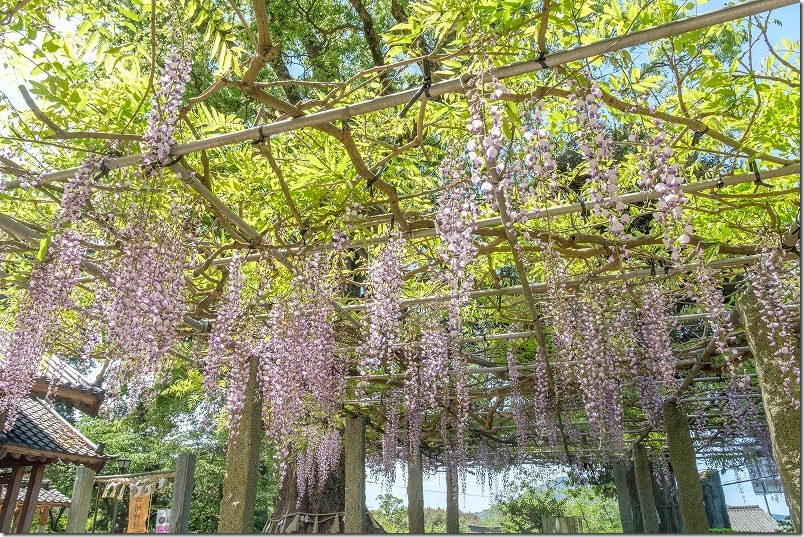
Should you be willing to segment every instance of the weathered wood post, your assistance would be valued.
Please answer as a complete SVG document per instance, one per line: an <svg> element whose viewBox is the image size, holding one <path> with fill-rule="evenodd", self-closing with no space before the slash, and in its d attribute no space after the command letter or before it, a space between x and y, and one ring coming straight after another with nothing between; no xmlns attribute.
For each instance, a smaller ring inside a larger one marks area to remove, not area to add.
<svg viewBox="0 0 804 537"><path fill-rule="evenodd" d="M86 533L86 525L88 518L96 471L84 466L78 466L73 488L71 503L68 513L67 525L65 529L66 533Z"/></svg>
<svg viewBox="0 0 804 537"><path fill-rule="evenodd" d="M407 489L408 501L408 513L409 533L418 534L423 534L425 530L423 490L423 481L421 451L417 448L414 453L409 456Z"/></svg>
<svg viewBox="0 0 804 537"><path fill-rule="evenodd" d="M650 467L645 450L640 442L633 447L635 479L641 514L645 533L659 533L659 518L653 493L653 486Z"/></svg>
<svg viewBox="0 0 804 537"><path fill-rule="evenodd" d="M447 457L446 466L446 488L447 492L446 499L446 532L449 534L456 534L460 532L459 517L458 486L458 474L453 462L450 457Z"/></svg>
<svg viewBox="0 0 804 537"><path fill-rule="evenodd" d="M706 470L700 474L700 478L708 523L710 528L731 528L725 499L725 495L721 483L720 474L715 470Z"/></svg>
<svg viewBox="0 0 804 537"><path fill-rule="evenodd" d="M22 480L25 470L25 466L17 466L12 468L10 477L10 481L6 487L5 498L17 498L20 490ZM9 533L16 506L16 501L4 501L0 513L0 533Z"/></svg>
<svg viewBox="0 0 804 537"><path fill-rule="evenodd" d="M220 516L218 533L249 533L253 531L257 492L257 482L256 475L260 460L260 450L262 435L262 401L257 379L258 373L257 360L252 358L249 362L249 374L245 389L245 404L236 427L230 431L227 447L226 472L223 483L223 493L220 508Z"/></svg>
<svg viewBox="0 0 804 537"><path fill-rule="evenodd" d="M171 504L170 520L169 527L170 533L189 533L189 516L191 503L191 499L194 486L194 474L196 459L196 455L191 453L182 453L178 455L176 465L176 474L174 480L174 489Z"/></svg>
<svg viewBox="0 0 804 537"><path fill-rule="evenodd" d="M33 464L31 469L24 499L22 507L19 514L19 517L15 525L15 533L29 533L36 512L38 497L41 486L45 468L45 464Z"/></svg>
<svg viewBox="0 0 804 537"><path fill-rule="evenodd" d="M775 351L771 344L768 328L763 320L758 301L755 295L749 292L742 295L737 301L737 310L755 360L755 364L772 445L773 457L779 470L781 480L795 532L801 532L800 508L801 488L801 411L794 403L795 395L800 395L800 388L796 385L793 397L785 393L784 384L785 376L776 362L774 355ZM798 348L793 341L782 342L791 346L798 352ZM797 358L800 368L800 353Z"/></svg>
<svg viewBox="0 0 804 537"><path fill-rule="evenodd" d="M345 458L345 514L344 533L368 533L365 511L365 462L366 458L365 443L365 432L366 424L365 417L360 415L346 417L344 436Z"/></svg>
<svg viewBox="0 0 804 537"><path fill-rule="evenodd" d="M618 459L614 463L612 468L619 511L623 529L623 533L636 533L633 517L633 506L631 500L631 493L628 481L628 469L629 461Z"/></svg>

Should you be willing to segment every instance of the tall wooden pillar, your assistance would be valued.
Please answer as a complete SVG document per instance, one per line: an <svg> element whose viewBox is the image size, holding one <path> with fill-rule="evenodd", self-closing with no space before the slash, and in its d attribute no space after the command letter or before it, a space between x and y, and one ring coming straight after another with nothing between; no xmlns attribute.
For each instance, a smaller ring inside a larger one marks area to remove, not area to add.
<svg viewBox="0 0 804 537"><path fill-rule="evenodd" d="M231 430L227 448L226 471L223 483L223 493L220 508L220 516L218 533L249 533L253 531L257 492L257 483L256 474L259 467L260 450L262 435L262 402L257 380L258 373L257 360L251 359L249 365L249 374L245 389L245 404L235 430Z"/></svg>
<svg viewBox="0 0 804 537"><path fill-rule="evenodd" d="M92 469L85 466L78 466L73 488L71 504L68 513L68 517L65 531L68 533L86 533L86 525L88 517L96 472Z"/></svg>
<svg viewBox="0 0 804 537"><path fill-rule="evenodd" d="M421 452L418 448L413 455L409 457L408 470L408 480L407 485L408 505L407 509L408 515L409 533L416 534L423 534L425 530L423 490L423 481Z"/></svg>
<svg viewBox="0 0 804 537"><path fill-rule="evenodd" d="M458 484L458 477L457 470L454 465L453 461L448 458L446 469L446 487L447 491L446 506L446 532L449 534L456 534L460 532L459 517Z"/></svg>
<svg viewBox="0 0 804 537"><path fill-rule="evenodd" d="M365 462L366 458L365 445L365 417L361 415L346 417L344 436L345 456L345 514L344 533L367 533L368 529L365 512Z"/></svg>
<svg viewBox="0 0 804 537"><path fill-rule="evenodd" d="M623 533L635 533L636 529L634 524L633 515L634 507L631 500L631 492L628 481L628 471L629 461L623 460L618 460L614 462L612 470L615 483L616 494L618 505L623 531Z"/></svg>
<svg viewBox="0 0 804 537"><path fill-rule="evenodd" d="M189 533L189 518L192 494L194 486L194 474L196 459L196 455L191 453L180 453L177 458L173 495L171 501L171 509L169 527L170 533Z"/></svg>
<svg viewBox="0 0 804 537"><path fill-rule="evenodd" d="M679 503L685 533L708 533L709 529L703 497L687 415L679 406L676 401L664 401L663 406L663 412L667 435L670 459L678 486Z"/></svg>
<svg viewBox="0 0 804 537"><path fill-rule="evenodd" d="M643 524L645 533L659 533L659 518L653 493L653 486L650 467L644 447L640 444L636 444L633 449L634 459L634 467L636 484Z"/></svg>
<svg viewBox="0 0 804 537"><path fill-rule="evenodd" d="M706 470L700 474L700 478L707 518L710 528L722 528L731 529L724 492L722 486L719 472L715 470Z"/></svg>
<svg viewBox="0 0 804 537"><path fill-rule="evenodd" d="M36 510L37 506L38 498L46 465L44 464L32 464L25 496L19 516L15 528L15 533L29 533Z"/></svg>
<svg viewBox="0 0 804 537"><path fill-rule="evenodd" d="M14 466L11 472L10 481L6 487L6 493L4 502L0 511L0 533L9 533L14 515L22 480L25 470L25 466Z"/></svg>
<svg viewBox="0 0 804 537"><path fill-rule="evenodd" d="M800 387L793 382L793 398L786 393L784 387L785 376L776 362L767 324L763 321L757 298L753 293L746 293L737 300L737 309L755 360L756 369L761 391L763 405L772 443L772 454L778 468L795 532L801 532L800 508L801 490L801 410L794 405L794 399L800 399ZM782 342L794 348L794 352L798 352L798 346L792 341ZM798 354L797 362L800 369L800 354Z"/></svg>

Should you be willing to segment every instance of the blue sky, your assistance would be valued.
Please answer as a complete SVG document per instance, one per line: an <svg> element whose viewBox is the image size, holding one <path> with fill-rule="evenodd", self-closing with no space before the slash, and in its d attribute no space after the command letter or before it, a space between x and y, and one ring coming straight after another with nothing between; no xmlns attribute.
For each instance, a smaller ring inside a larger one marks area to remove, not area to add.
<svg viewBox="0 0 804 537"><path fill-rule="evenodd" d="M729 469L721 478L727 505L757 505L767 511L765 500L754 493L750 482L734 483L748 479L747 471L737 473ZM481 490L474 477L468 476L466 483L467 487L466 494L459 497L460 510L470 512L479 512L489 508L493 501L493 495L487 490ZM425 475L423 482L425 507L446 507L446 487L445 474L440 472L434 475ZM379 504L377 497L386 492L380 476L367 473L366 500L368 509L376 509ZM772 514L789 515L789 510L781 493L767 496ZM391 488L390 493L406 502L406 479L398 468L396 479ZM699 472L708 469L699 462Z"/></svg>

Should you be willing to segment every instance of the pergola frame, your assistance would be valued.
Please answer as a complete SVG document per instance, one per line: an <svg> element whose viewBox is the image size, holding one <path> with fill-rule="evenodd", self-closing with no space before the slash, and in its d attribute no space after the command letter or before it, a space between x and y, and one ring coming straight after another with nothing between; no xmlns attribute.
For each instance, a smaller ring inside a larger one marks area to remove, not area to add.
<svg viewBox="0 0 804 537"><path fill-rule="evenodd" d="M429 85L427 94L416 88L353 104L289 118L234 132L172 146L171 155L177 159L170 167L186 185L232 225L248 242L236 236L231 237L250 251L245 258L250 261L262 260L266 255L293 273L300 271L293 261L295 256L333 249L329 244L276 247L209 188L196 178L181 157L194 153L246 142L262 143L270 136L312 127L329 128L334 122L417 102L423 111L428 101L449 93L462 93L473 76L467 75ZM794 4L796 0L751 0L744 3L564 51L552 53L497 69L493 74L498 79L510 78L579 61ZM520 281L520 285L473 289L469 298L515 297L525 302L531 329L467 337L460 341L464 346L507 340L531 338L537 342L537 355L549 357L542 326L543 314L537 294L547 292L547 283L530 279L517 237L508 230L511 225L502 195L497 198L499 215L476 221L477 230L488 230L500 240L480 245L481 249L505 248L511 256ZM715 402L719 396L696 397L684 395L693 385L719 384L722 379L712 358L715 353L714 339L703 339L695 349L679 349L677 357L695 357L691 360L677 360L677 370L688 370L671 399L683 398L689 402ZM695 132L704 133L741 153L778 166L761 172L762 182L800 174L800 164L771 155L759 155L699 120L686 119L681 123ZM468 358L478 366L468 369L472 375L484 375L470 391L470 398L502 401L511 391L506 384L508 367L492 360ZM396 188L381 181L374 184L386 194L390 211L364 219L366 227L396 222L403 237L410 241L435 237L436 233L431 221L413 228L399 208ZM511 437L496 434L512 429L510 412L500 411L501 402L486 410L486 419L472 417L488 426L470 429L502 445L511 444ZM682 192L692 195L735 185L759 182L758 172L722 176L685 184ZM44 233L10 215L0 214L0 229L34 249L38 247ZM628 272L602 272L567 282L567 288L577 288L590 283L658 277L656 267L649 267ZM343 401L347 415L357 411L368 416L369 425L381 431L384 418L377 414L385 404L384 398L366 397ZM346 298L333 304L352 340L359 336L361 323L353 314L366 309L365 300ZM527 212L528 222L586 212L586 206L581 202L535 209ZM717 271L739 270L752 265L761 258L755 251L713 261L706 266ZM387 386L397 387L406 374L389 373L361 377L351 374L350 381L362 378L371 382L374 390ZM194 335L208 334L215 316L188 315L183 319ZM103 165L108 172L141 163L143 154L104 159ZM404 299L401 307L435 304L450 300L448 293ZM76 173L77 167L46 174L37 182L39 186L66 181ZM639 191L618 196L627 205L638 204L658 197L658 193ZM362 248L387 242L389 236L378 235L365 239L346 242L346 248ZM698 264L683 264L659 269L658 278L694 271ZM202 271L229 265L231 258L213 255L197 268ZM641 428L626 431L635 444L647 439L652 427L640 421ZM103 278L102 272L92 259L86 258L82 269L93 278ZM644 246L650 236L623 240L615 245L625 248ZM705 320L707 313L677 316L679 323ZM423 437L423 446L433 450L439 441L435 434ZM532 455L534 463L550 459L549 450L537 450ZM525 375L521 378L523 396L528 394L528 383L534 379ZM9 190L20 188L22 180L5 182L4 189ZM353 352L355 347L344 345L336 350L344 354ZM599 249L588 255L601 255L610 245L601 243ZM573 446L574 451L594 450L593 446ZM793 245L798 237L798 230L791 231ZM748 354L748 347L739 346L740 354ZM517 368L526 373L532 366L524 365ZM704 237L695 237L698 242L707 242ZM798 309L798 305L790 304L788 310ZM496 385L489 393L488 382ZM26 175L26 171L19 168L18 175ZM697 376L709 370L710 376ZM757 245L745 245L747 251ZM738 320L735 312L730 322ZM570 453L564 437L565 451Z"/></svg>

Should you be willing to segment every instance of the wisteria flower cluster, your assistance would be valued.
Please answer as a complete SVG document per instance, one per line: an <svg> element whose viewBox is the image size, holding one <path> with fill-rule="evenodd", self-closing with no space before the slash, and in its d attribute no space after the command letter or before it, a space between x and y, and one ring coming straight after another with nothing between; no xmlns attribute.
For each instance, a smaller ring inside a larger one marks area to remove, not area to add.
<svg viewBox="0 0 804 537"><path fill-rule="evenodd" d="M785 252L777 248L771 249L765 248L761 262L756 265L750 273L751 289L757 299L763 322L766 323L770 345L773 350L776 363L784 379L783 384L785 392L791 399L792 403L796 408L800 408L800 367L795 345L796 338L791 327L794 326L792 315L784 308L786 295L790 294L795 285L788 285L787 277L791 272L784 269Z"/></svg>
<svg viewBox="0 0 804 537"><path fill-rule="evenodd" d="M319 252L306 257L303 267L293 279L288 292L273 304L264 334L265 342L259 350L262 394L265 407L264 423L267 435L276 445L276 458L282 476L293 457L304 457L305 449L294 441L297 432L307 430L306 434L326 434L325 423L334 423L334 417L345 394L346 363L343 357L335 353L334 309L332 302L334 289L328 259ZM318 467L331 467L322 460Z"/></svg>
<svg viewBox="0 0 804 537"><path fill-rule="evenodd" d="M54 236L43 263L36 264L29 278L29 285L13 329L3 350L4 358L0 372L0 413L6 413L5 430L9 430L15 422L19 405L29 394L43 358L61 329L60 313L71 308L73 304L71 294L79 275L84 251L80 238L74 230L67 228Z"/></svg>
<svg viewBox="0 0 804 537"><path fill-rule="evenodd" d="M496 207L494 192L505 187L500 184L500 175L504 169L504 165L499 158L504 148L502 110L499 104L491 104L482 93L482 79L479 75L470 81L466 93L466 98L469 105L469 118L467 124L467 129L471 136L466 148L472 169L471 176L473 184L483 192L492 207ZM503 94L504 88L499 80L493 79L492 84L495 88L490 97L491 101L497 99ZM490 115L491 125L487 130L485 114Z"/></svg>
<svg viewBox="0 0 804 537"><path fill-rule="evenodd" d="M71 177L65 186L60 205L60 209L57 218L56 227L57 229L68 225L78 219L89 201L92 194L92 181L95 175L100 171L102 161L100 156L92 155L81 164L78 171Z"/></svg>
<svg viewBox="0 0 804 537"><path fill-rule="evenodd" d="M614 236L620 236L630 221L627 205L621 200L618 194L619 171L616 164L611 162L613 142L606 131L606 126L602 116L602 90L591 78L591 74L586 73L590 88L586 94L581 87L569 96L573 112L572 120L578 124L579 149L589 168L589 175L587 179L592 206L592 213L609 219L609 229Z"/></svg>
<svg viewBox="0 0 804 537"><path fill-rule="evenodd" d="M330 426L322 429L318 428L308 428L301 431L302 436L303 448L298 451L296 456L297 498L297 506L300 506L306 492L315 490L321 492L327 480L340 463L342 449L340 433L336 428Z"/></svg>
<svg viewBox="0 0 804 537"><path fill-rule="evenodd" d="M358 349L360 371L363 375L387 362L394 345L400 342L401 332L402 313L400 301L402 297L404 240L400 237L393 237L384 246L369 268L368 291L368 298L366 303L364 340Z"/></svg>
<svg viewBox="0 0 804 537"><path fill-rule="evenodd" d="M216 394L220 389L220 384L222 379L225 396L225 406L231 428L235 428L246 404L246 394L242 387L248 381L250 360L254 359L259 346L257 334L253 326L249 325L247 311L255 305L250 302L246 292L244 270L245 256L237 252L232 258L229 269L229 279L219 305L215 322L212 327L208 342L208 352L204 367L204 386L208 394ZM261 278L257 286L263 294L268 283Z"/></svg>
<svg viewBox="0 0 804 537"><path fill-rule="evenodd" d="M180 45L181 37L179 28L173 28L166 59L164 65L160 68L156 91L152 99L151 109L148 115L148 124L143 139L147 147L148 151L143 160L143 167L147 169L157 165L165 165L169 163L171 147L175 144L174 135L179 118L179 113L186 84L189 80L192 61L185 53Z"/></svg>
<svg viewBox="0 0 804 537"><path fill-rule="evenodd" d="M132 216L128 227L121 233L124 238L121 256L112 262L108 273L109 285L97 291L96 295L100 301L103 315L103 328L107 340L106 357L108 364L106 373L107 391L112 395L119 395L125 387L131 405L151 395L153 388L163 380L171 362L170 353L176 343L175 335L186 311L186 299L183 293L187 279L186 272L191 261L190 256L195 241L189 224L182 215L182 207L177 203L170 208L172 226L153 218ZM132 215L138 215L137 208L132 208Z"/></svg>
<svg viewBox="0 0 804 537"><path fill-rule="evenodd" d="M693 230L689 216L684 209L688 201L683 191L683 186L686 181L678 166L671 163L675 151L668 143L665 133L661 130L662 122L657 119L655 125L659 131L656 135L650 138L646 150L637 154L637 167L639 174L637 185L644 190L652 191L658 194L657 209L653 216L663 227L663 242L674 261L679 261L682 248L690 243ZM633 132L629 137L629 141L636 142L638 138ZM681 228L682 234L675 233L676 228Z"/></svg>
<svg viewBox="0 0 804 537"><path fill-rule="evenodd" d="M387 401L385 413L385 424L382 439L382 447L383 477L385 482L390 485L394 481L396 473L396 464L399 453L400 420L399 401L395 398L391 398Z"/></svg>
<svg viewBox="0 0 804 537"><path fill-rule="evenodd" d="M473 286L473 279L468 269L476 259L477 251L472 235L476 229L476 221L478 217L478 210L471 187L455 179L456 174L446 159L442 164L442 173L450 182L439 198L438 209L434 222L436 232L440 240L439 247L439 254L446 267L442 274L450 291L449 308L450 330L452 338L459 335L461 320L461 309L469 300L469 293Z"/></svg>

